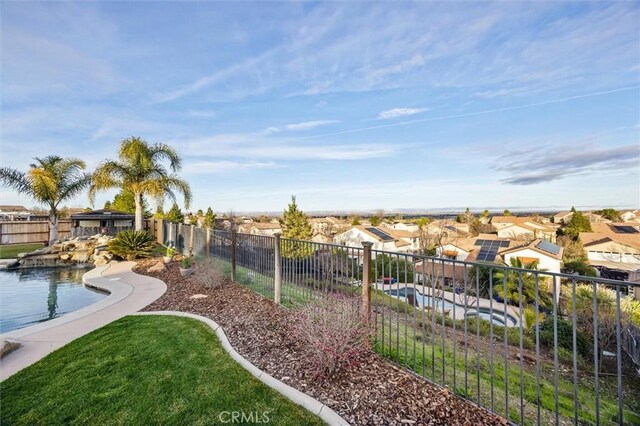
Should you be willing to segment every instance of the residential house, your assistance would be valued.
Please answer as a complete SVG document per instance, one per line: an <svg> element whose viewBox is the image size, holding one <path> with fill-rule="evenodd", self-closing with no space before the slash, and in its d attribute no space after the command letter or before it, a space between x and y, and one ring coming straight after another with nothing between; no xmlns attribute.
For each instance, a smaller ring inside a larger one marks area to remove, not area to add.
<svg viewBox="0 0 640 426"><path fill-rule="evenodd" d="M0 220L14 221L19 220L29 220L31 215L31 211L23 206L19 205L0 205Z"/></svg>
<svg viewBox="0 0 640 426"><path fill-rule="evenodd" d="M479 234L477 237L473 238L475 248L470 250L465 260L469 262L485 262L503 264L504 260L500 254L501 250L516 246L519 242L504 238L501 238L495 234Z"/></svg>
<svg viewBox="0 0 640 426"><path fill-rule="evenodd" d="M584 246L590 264L597 268L603 277L640 282L640 224L623 222L619 223L592 223L592 232L586 232L580 233L579 237Z"/></svg>
<svg viewBox="0 0 640 426"><path fill-rule="evenodd" d="M278 223L264 223L254 222L252 223L244 224L240 226L241 232L248 233L254 235L273 236L277 233L281 233L281 225Z"/></svg>
<svg viewBox="0 0 640 426"><path fill-rule="evenodd" d="M436 248L436 256L454 260L465 261L472 252L480 248L476 245L476 238L453 238Z"/></svg>
<svg viewBox="0 0 640 426"><path fill-rule="evenodd" d="M524 241L531 241L540 238L552 242L556 242L556 228L551 226L548 224L542 224L530 221L521 222L498 228L497 230L498 237Z"/></svg>
<svg viewBox="0 0 640 426"><path fill-rule="evenodd" d="M569 211L563 211L556 214L552 217L552 222L556 224L565 225L568 223L573 215L573 212Z"/></svg>
<svg viewBox="0 0 640 426"><path fill-rule="evenodd" d="M529 243L505 249L499 252L504 261L507 265L511 265L511 260L515 258L519 259L523 265L527 265L537 261L537 269L556 273L560 273L562 265L562 261L564 249L558 245L542 239L535 239Z"/></svg>
<svg viewBox="0 0 640 426"><path fill-rule="evenodd" d="M617 223L600 223L592 224L592 233L580 233L580 238L584 245L590 264L597 268L602 277L627 281L640 282L640 224L632 222L621 222ZM640 292L636 292L636 296L640 296Z"/></svg>
<svg viewBox="0 0 640 426"><path fill-rule="evenodd" d="M132 229L134 225L135 215L130 213L107 209L98 209L100 210L85 211L71 215L72 227L71 232L73 236L80 235L94 235L100 233L114 235L121 230Z"/></svg>
<svg viewBox="0 0 640 426"><path fill-rule="evenodd" d="M623 222L640 222L640 210L625 210L620 213L620 217Z"/></svg>
<svg viewBox="0 0 640 426"><path fill-rule="evenodd" d="M310 225L311 223L313 233L312 237L312 241L320 243L332 243L334 236L345 228L345 223L334 217L327 217L323 218L313 218L309 219Z"/></svg>
<svg viewBox="0 0 640 426"><path fill-rule="evenodd" d="M612 223L612 221L608 219L607 219L600 215L593 212L587 212L583 214L588 218L591 223Z"/></svg>
<svg viewBox="0 0 640 426"><path fill-rule="evenodd" d="M370 226L360 226L355 226L343 232L336 235L333 240L335 244L338 244L353 247L362 247L362 242L372 242L374 250L381 250L406 253L419 250L419 245L418 236L408 232Z"/></svg>
<svg viewBox="0 0 640 426"><path fill-rule="evenodd" d="M447 238L458 237L460 238L469 236L469 225L465 223L460 223L450 220L435 220L428 223L425 228L425 232L429 235L439 235Z"/></svg>
<svg viewBox="0 0 640 426"><path fill-rule="evenodd" d="M385 232L389 234L393 237L398 241L404 240L409 243L409 247L407 249L408 252L415 253L419 252L420 248L420 242L419 240L420 236L417 231L413 231L398 229L384 229Z"/></svg>
<svg viewBox="0 0 640 426"><path fill-rule="evenodd" d="M522 223L533 220L533 217L506 216L492 216L490 222L493 227L496 231L506 227L511 226L518 223Z"/></svg>
<svg viewBox="0 0 640 426"><path fill-rule="evenodd" d="M382 225L383 227L392 229L412 232L416 232L419 230L419 226L415 223L395 221L394 222L389 224L390 223L383 222Z"/></svg>

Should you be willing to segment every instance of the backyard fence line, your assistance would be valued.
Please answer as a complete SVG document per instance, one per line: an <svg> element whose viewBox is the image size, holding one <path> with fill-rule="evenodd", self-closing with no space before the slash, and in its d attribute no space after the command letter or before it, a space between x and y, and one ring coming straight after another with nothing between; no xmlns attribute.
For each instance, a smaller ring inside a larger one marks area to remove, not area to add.
<svg viewBox="0 0 640 426"><path fill-rule="evenodd" d="M374 346L376 351L401 366L517 424L636 424L640 421L638 396L639 332L624 309L624 297L640 284L590 277L376 250L366 243L361 247L352 247L224 231L213 231L193 226L163 222L162 227L163 243L172 244L183 254L222 262L228 276L265 297L290 308L307 303L319 294L338 293L361 298L361 306L375 329Z"/></svg>
<svg viewBox="0 0 640 426"><path fill-rule="evenodd" d="M49 223L47 219L46 221L4 221L0 222L0 244L43 243L49 241ZM62 238L71 236L71 220L59 220L58 227L59 238Z"/></svg>

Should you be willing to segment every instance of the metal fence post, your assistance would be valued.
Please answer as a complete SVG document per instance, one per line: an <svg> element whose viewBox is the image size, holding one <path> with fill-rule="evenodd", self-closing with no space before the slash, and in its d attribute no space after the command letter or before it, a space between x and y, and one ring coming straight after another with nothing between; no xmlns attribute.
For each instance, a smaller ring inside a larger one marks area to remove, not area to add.
<svg viewBox="0 0 640 426"><path fill-rule="evenodd" d="M364 248L363 253L363 264L362 287L362 308L367 322L371 321L371 255L373 243L364 241L362 244Z"/></svg>
<svg viewBox="0 0 640 426"><path fill-rule="evenodd" d="M230 255L231 267L231 281L236 281L236 232L232 230L231 237L231 251Z"/></svg>
<svg viewBox="0 0 640 426"><path fill-rule="evenodd" d="M274 286L274 301L277 305L281 303L281 289L282 273L281 268L282 264L281 257L281 233L274 233L275 240L274 247L275 251L275 255Z"/></svg>

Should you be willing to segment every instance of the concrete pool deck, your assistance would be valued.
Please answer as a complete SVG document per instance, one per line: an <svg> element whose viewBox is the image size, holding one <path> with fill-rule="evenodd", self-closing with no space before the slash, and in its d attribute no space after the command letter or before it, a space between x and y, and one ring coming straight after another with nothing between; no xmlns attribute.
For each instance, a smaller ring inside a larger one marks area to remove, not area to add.
<svg viewBox="0 0 640 426"><path fill-rule="evenodd" d="M21 347L0 359L0 382L24 368L36 362L57 349L76 339L120 318L138 311L153 302L165 293L167 288L165 283L152 277L136 274L131 270L136 262L118 262L94 268L82 277L86 286L110 293L105 299L81 309L43 323L1 334L0 341L8 339L19 341Z"/></svg>

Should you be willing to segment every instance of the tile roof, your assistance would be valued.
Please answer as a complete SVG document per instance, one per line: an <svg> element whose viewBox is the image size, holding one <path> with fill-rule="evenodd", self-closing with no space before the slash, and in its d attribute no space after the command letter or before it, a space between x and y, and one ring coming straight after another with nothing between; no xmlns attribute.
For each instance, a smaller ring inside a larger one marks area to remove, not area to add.
<svg viewBox="0 0 640 426"><path fill-rule="evenodd" d="M493 216L491 219L491 223L523 223L529 221L533 221L535 217L529 216Z"/></svg>
<svg viewBox="0 0 640 426"><path fill-rule="evenodd" d="M0 212L26 212L30 211L30 210L20 205L0 205Z"/></svg>
<svg viewBox="0 0 640 426"><path fill-rule="evenodd" d="M591 246L604 243L611 241L637 249L640 249L640 234L622 234L614 232L608 225L610 224L600 223L594 223L592 227L593 232L580 232L579 237L585 247ZM629 226L628 222L621 226Z"/></svg>
<svg viewBox="0 0 640 426"><path fill-rule="evenodd" d="M538 247L538 244L545 240L540 239L536 239L527 244L525 244L508 248L499 252L500 256L501 255L512 253L528 249L535 251L541 254L558 260L562 260L564 250L563 248L552 243L547 243L558 248L559 249L558 254L551 253Z"/></svg>
<svg viewBox="0 0 640 426"><path fill-rule="evenodd" d="M274 229L280 229L281 225L278 223L251 223L249 228L254 227L261 230Z"/></svg>

